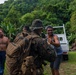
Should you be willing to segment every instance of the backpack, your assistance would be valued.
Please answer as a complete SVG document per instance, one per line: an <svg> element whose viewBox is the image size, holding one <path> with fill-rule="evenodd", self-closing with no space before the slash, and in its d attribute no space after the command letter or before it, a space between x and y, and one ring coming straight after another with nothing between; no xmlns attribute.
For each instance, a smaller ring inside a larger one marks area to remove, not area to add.
<svg viewBox="0 0 76 75"><path fill-rule="evenodd" d="M31 35L27 34L27 36L23 36L22 32L21 34L20 34L16 37L14 41L9 43L7 48L6 53L9 57L14 57L12 58L19 57L20 56L23 51L24 53L25 47L28 47L29 42L31 38Z"/></svg>
<svg viewBox="0 0 76 75"><path fill-rule="evenodd" d="M19 75L19 74L17 74L17 73L20 73L21 72L21 67L23 65L24 58L26 58L27 56L29 56L29 53L30 53L31 42L32 43L32 41L34 38L40 38L40 36L37 35L33 35L28 33L21 33L17 35L17 36L13 42L11 42L8 44L7 50L6 50L6 67L9 73L10 72L10 75L16 75L16 74ZM52 53L53 53L53 51L50 52L47 52L48 50L46 52L43 50L42 51L44 51L44 54L43 55L45 55L45 56L43 56L43 59L47 60L48 62L49 60L53 60L49 58L54 58L52 57L53 56ZM50 54L47 54L47 53L50 53ZM47 44L47 43L46 43ZM16 74L15 74L16 73Z"/></svg>
<svg viewBox="0 0 76 75"><path fill-rule="evenodd" d="M32 37L32 35L28 33L25 33L25 35L22 33L21 33L18 35L17 36L14 41L9 43L6 51L6 67L10 75L16 73L16 75L18 71L19 72L23 61L25 57L29 56L30 51L29 53L30 50L30 48L32 41L32 39L35 38L40 37L38 36L37 35Z"/></svg>

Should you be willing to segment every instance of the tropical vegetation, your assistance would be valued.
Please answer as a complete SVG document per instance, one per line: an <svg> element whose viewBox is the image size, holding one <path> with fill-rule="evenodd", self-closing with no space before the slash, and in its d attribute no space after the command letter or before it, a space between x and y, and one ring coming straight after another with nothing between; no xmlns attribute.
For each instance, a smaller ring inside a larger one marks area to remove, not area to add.
<svg viewBox="0 0 76 75"><path fill-rule="evenodd" d="M66 29L67 37L69 41L69 42L71 45L74 41L76 37L75 33L76 31L76 0L8 0L6 1L2 4L0 4L0 27L2 27L3 28L6 35L12 40L16 35L18 33L21 31L22 27L26 25L31 26L32 21L37 18L41 19L43 22L44 27L48 25L57 26L63 25L64 24Z"/></svg>

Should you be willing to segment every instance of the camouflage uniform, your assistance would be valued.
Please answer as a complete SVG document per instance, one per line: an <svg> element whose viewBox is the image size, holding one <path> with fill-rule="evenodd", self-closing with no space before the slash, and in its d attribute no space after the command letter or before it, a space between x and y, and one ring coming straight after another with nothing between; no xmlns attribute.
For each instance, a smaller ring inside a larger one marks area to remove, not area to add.
<svg viewBox="0 0 76 75"><path fill-rule="evenodd" d="M21 75L21 71L20 73L21 69L20 71L21 66L21 62L16 60L18 59L16 58L15 58L8 56L7 51L6 53L6 69L7 75ZM25 37L31 33L28 31L29 30L25 31L23 30L21 33L17 34L17 35L13 42L15 43L19 38L21 38ZM23 50L22 51L23 53ZM21 52L20 51L20 53L21 53Z"/></svg>
<svg viewBox="0 0 76 75"><path fill-rule="evenodd" d="M40 37L38 38L33 39L33 43L31 47L31 50L30 55L31 55L35 58L34 62L36 66L36 72L37 74L35 75L43 75L43 67L42 69L43 60L41 56L42 53L41 53L43 49L44 49L42 45L43 41L44 40ZM33 36L36 35L40 36L42 34L37 34L39 33L35 30L43 29L42 21L39 19L35 19L32 23L32 28L31 26L32 30L32 33L31 33Z"/></svg>
<svg viewBox="0 0 76 75"><path fill-rule="evenodd" d="M25 62L24 65L22 65L22 66L19 64L19 61L18 64L15 64L15 61L18 61L15 59L14 58L10 58L11 59L7 58L9 60L5 62L8 64L8 66L10 65L8 63L11 63L11 65L10 66L12 66L12 63L14 63L15 65L13 65L13 68L11 67L10 71L11 73L7 75L43 75L43 67L42 67L42 64L44 64L44 60L47 60L48 61L48 58L49 58L50 61L50 58L48 57L48 54L47 54L48 52L47 51L49 45L47 44L47 42L44 42L44 39L39 36L41 35L41 31L43 29L42 21L40 19L37 19L32 22L32 26L31 26L31 29L32 31L31 31L31 35L33 38L34 36L38 36L32 39L32 42L31 42L31 47L30 47L29 56L33 56L34 57L34 63L33 60L30 59L27 55L28 58L27 58L28 60L23 62ZM32 67L30 67L31 65L29 66L30 63L29 63L29 61L33 62L34 64L32 64ZM11 62L7 62L11 60L11 61L14 61L12 63ZM24 70L26 70L26 68L28 69L28 72ZM26 68L23 67L25 66ZM50 50L51 48L49 48ZM27 59L25 58L25 60ZM27 72L26 74L25 72ZM35 73L33 73L34 71ZM21 67L21 70L20 70ZM29 45L27 44L27 45ZM21 53L23 53L21 52ZM9 69L9 67L8 68ZM30 69L30 68L32 68ZM12 71L14 71L12 72ZM23 72L21 73L21 72ZM23 51L23 50L22 50ZM14 60L13 59L14 59ZM29 64L28 64L29 63ZM34 65L34 66L33 65ZM17 68L18 67L18 68ZM8 70L9 71L9 70ZM31 72L31 73L30 73ZM24 74L23 74L24 73Z"/></svg>
<svg viewBox="0 0 76 75"><path fill-rule="evenodd" d="M53 49L50 47L49 46L45 40L44 42L44 40L41 36L40 38L41 32L40 32L43 28L42 21L39 19L35 19L32 23L31 30L33 31L31 33L32 37L37 36L37 37L32 39L32 42L29 55L34 57L34 65L35 69L33 69L37 72L33 73L31 72L30 74L30 69L28 73L22 75L29 75L27 74L32 75L43 75L43 71L44 73L43 69L42 64L45 64L44 61L45 60L49 61L50 59L48 55L50 55L46 53L48 53L47 50L48 49ZM40 30L40 31L39 32L39 30ZM29 67L30 67L30 66L29 65ZM33 72L34 72L34 71L33 70Z"/></svg>

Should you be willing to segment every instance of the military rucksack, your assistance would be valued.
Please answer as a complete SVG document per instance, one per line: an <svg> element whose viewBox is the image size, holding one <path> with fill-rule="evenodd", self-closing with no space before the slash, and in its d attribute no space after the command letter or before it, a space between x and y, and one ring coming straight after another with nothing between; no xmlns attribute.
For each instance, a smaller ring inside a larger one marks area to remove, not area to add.
<svg viewBox="0 0 76 75"><path fill-rule="evenodd" d="M13 73L17 73L14 71L18 71L18 73L20 69L23 61L25 57L29 56L29 54L31 43L33 38L40 37L36 35L32 37L32 35L28 33L23 33L25 34L21 33L18 35L17 36L14 41L9 43L6 51L6 66L8 70L9 73L10 71L10 75L15 74Z"/></svg>
<svg viewBox="0 0 76 75"><path fill-rule="evenodd" d="M21 67L23 63L25 57L26 59L27 55L28 57L30 52L30 47L32 43L32 41L35 37L36 38L40 39L40 43L41 43L40 46L41 49L43 44L45 48L46 47L46 48L45 49L47 50L45 51L44 49L40 50L37 51L42 54L38 54L42 56L39 57L43 56L42 57L43 60L48 60L46 61L52 60L50 59L54 57L52 57L53 55L51 53L53 50L54 49L50 48L52 50L51 52L48 52L49 47L48 49L47 46L48 46L47 42L45 42L47 41L43 42L42 38L40 38L40 36L27 33L21 33L18 35L17 36L13 42L10 42L7 48L6 53L6 65L8 72L11 72L7 75L22 75L20 74L21 70ZM47 45L45 46L46 43Z"/></svg>
<svg viewBox="0 0 76 75"><path fill-rule="evenodd" d="M26 46L28 42L31 38L31 35L28 36L28 33L27 36L24 36L23 33L20 33L15 39L14 41L9 43L7 48L6 53L9 57L19 57L20 56L20 52L25 49L25 44ZM25 38L28 37L27 39Z"/></svg>

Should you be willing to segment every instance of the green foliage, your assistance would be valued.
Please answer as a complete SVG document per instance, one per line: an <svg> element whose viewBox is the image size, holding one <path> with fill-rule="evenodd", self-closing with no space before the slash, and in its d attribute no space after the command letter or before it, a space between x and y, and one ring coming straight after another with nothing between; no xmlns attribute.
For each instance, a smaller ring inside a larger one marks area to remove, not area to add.
<svg viewBox="0 0 76 75"><path fill-rule="evenodd" d="M1 15L0 16L0 24L2 20L3 22L3 17L5 16Z"/></svg>
<svg viewBox="0 0 76 75"><path fill-rule="evenodd" d="M74 0L70 2L69 9L71 11L75 11L76 9L76 0Z"/></svg>
<svg viewBox="0 0 76 75"><path fill-rule="evenodd" d="M74 43L75 39L76 39L76 35L72 33L68 36L68 39L70 44Z"/></svg>
<svg viewBox="0 0 76 75"><path fill-rule="evenodd" d="M4 30L4 32L6 35L7 36L10 38L11 41L16 34L17 28L13 25L10 23L7 24L3 23L2 23L0 27Z"/></svg>
<svg viewBox="0 0 76 75"><path fill-rule="evenodd" d="M4 20L5 23L8 23L9 22L13 24L18 25L19 24L19 20L21 15L19 11L15 11L17 10L13 7L13 9L9 11L9 12L7 16Z"/></svg>
<svg viewBox="0 0 76 75"><path fill-rule="evenodd" d="M43 22L44 28L47 25L58 26L63 24L64 22L66 29L69 41L72 43L74 41L75 37L76 27L75 28L76 24L76 0L10 0L6 1L2 4L0 4L0 25L2 25L2 27L4 23L4 26L9 25L11 24L12 27L16 27L15 28L18 32L21 31L21 30L24 25L28 25L30 26L33 20L37 18L40 18ZM5 34L8 35L8 33Z"/></svg>
<svg viewBox="0 0 76 75"><path fill-rule="evenodd" d="M34 10L35 11L32 11L33 16L34 14L34 18L39 18L44 19L46 16L46 12L44 12L41 10Z"/></svg>
<svg viewBox="0 0 76 75"><path fill-rule="evenodd" d="M30 13L26 13L28 14L23 15L21 18L22 23L27 25L27 24L31 25L32 20L34 19L34 15Z"/></svg>
<svg viewBox="0 0 76 75"><path fill-rule="evenodd" d="M43 21L45 19L47 14L45 14L47 13L40 10L35 10L30 13L28 13L22 16L21 19L22 23L27 25L27 24L31 25L31 24L34 19L41 18Z"/></svg>
<svg viewBox="0 0 76 75"><path fill-rule="evenodd" d="M71 31L74 33L76 33L76 12L75 10L72 14L70 21L71 19L71 29L72 27Z"/></svg>
<svg viewBox="0 0 76 75"><path fill-rule="evenodd" d="M13 40L18 33L22 31L23 25L22 25L19 27L17 27L9 22L7 23L1 23L0 28L2 28L3 29L6 36L12 41L13 41Z"/></svg>

